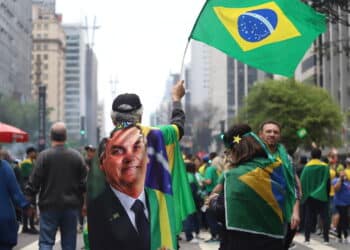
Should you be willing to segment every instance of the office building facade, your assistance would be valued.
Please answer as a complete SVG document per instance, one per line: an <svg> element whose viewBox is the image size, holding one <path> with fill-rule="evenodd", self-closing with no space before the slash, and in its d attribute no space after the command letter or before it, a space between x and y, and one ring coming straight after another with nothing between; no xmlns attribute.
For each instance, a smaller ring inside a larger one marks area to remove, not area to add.
<svg viewBox="0 0 350 250"><path fill-rule="evenodd" d="M31 0L25 0L17 1L9 0L2 0L0 3L0 92L5 95L12 96L17 99L22 101L31 100L31 49L32 45L31 34L32 27L31 16Z"/></svg>
<svg viewBox="0 0 350 250"><path fill-rule="evenodd" d="M65 83L64 79L65 55L65 47L66 43L65 34L62 27L62 16L42 9L40 5L32 4L32 18L33 24L32 35L33 39L32 56L32 92L35 99L38 95L38 85L42 84L46 85L46 107L50 110L49 117L49 121L63 121L65 112ZM40 72L40 80L35 76L39 70Z"/></svg>
<svg viewBox="0 0 350 250"><path fill-rule="evenodd" d="M69 139L76 142L83 143L86 137L86 99L85 95L86 89L85 84L86 70L86 48L84 35L80 24L65 25L63 27L65 33L66 39L65 62L65 115L64 119L67 127L68 135Z"/></svg>

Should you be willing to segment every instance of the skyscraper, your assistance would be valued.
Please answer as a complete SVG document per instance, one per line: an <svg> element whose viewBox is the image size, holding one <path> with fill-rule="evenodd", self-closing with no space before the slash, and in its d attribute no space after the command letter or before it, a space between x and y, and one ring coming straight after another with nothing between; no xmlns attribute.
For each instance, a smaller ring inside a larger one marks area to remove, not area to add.
<svg viewBox="0 0 350 250"><path fill-rule="evenodd" d="M53 13L55 13L56 0L32 0L33 4L41 5L42 8L46 11Z"/></svg>
<svg viewBox="0 0 350 250"><path fill-rule="evenodd" d="M32 9L33 31L32 29L33 43L33 47L32 51L33 55L32 68L32 75L35 76L38 66L37 64L40 60L40 69L41 73L40 84L46 85L47 89L46 93L47 95L47 107L51 110L49 116L49 120L53 121L62 120L64 119L64 95L65 85L64 78L65 50L66 41L64 32L62 26L62 16L52 12L48 12L42 9L41 5L33 4ZM38 86L36 86L38 79L32 78L33 86L32 92L36 98L38 91Z"/></svg>
<svg viewBox="0 0 350 250"><path fill-rule="evenodd" d="M3 94L13 96L18 99L23 101L31 99L31 49L32 45L31 34L31 0L25 0L17 1L9 0L2 0L0 3L0 92Z"/></svg>
<svg viewBox="0 0 350 250"><path fill-rule="evenodd" d="M67 128L68 134L68 138L77 142L86 140L86 93L85 85L86 69L86 51L85 38L80 24L70 24L72 25L65 24L63 27L66 36L65 67L65 118L64 118Z"/></svg>

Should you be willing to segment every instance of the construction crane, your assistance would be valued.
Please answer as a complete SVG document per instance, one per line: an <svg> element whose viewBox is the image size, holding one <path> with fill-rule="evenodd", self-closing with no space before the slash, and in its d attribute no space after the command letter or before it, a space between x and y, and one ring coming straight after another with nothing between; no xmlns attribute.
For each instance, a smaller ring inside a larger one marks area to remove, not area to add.
<svg viewBox="0 0 350 250"><path fill-rule="evenodd" d="M81 26L82 29L86 31L87 43L91 49L93 49L95 42L94 44L95 34L95 30L99 29L101 27L96 25L96 16L94 16L93 25L91 26L88 25L88 19L85 15L85 26ZM89 32L90 28L92 31L92 36L90 41Z"/></svg>

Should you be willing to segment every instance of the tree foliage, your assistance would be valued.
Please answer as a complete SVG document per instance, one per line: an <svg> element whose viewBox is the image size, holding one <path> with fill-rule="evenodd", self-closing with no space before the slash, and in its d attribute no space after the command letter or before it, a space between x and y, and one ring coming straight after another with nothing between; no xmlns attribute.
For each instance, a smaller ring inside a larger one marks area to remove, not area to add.
<svg viewBox="0 0 350 250"><path fill-rule="evenodd" d="M311 85L299 83L289 79L290 80L269 80L265 82L256 84L250 91L248 96L245 101L245 105L238 117L239 121L248 123L257 131L260 123L266 120L275 120L282 124L282 141L290 152L294 152L299 145L309 147L313 141L318 145L331 146L339 146L341 135L342 116L339 106L334 102L329 94L326 90ZM307 136L302 139L297 136L297 129L305 128L307 131Z"/></svg>
<svg viewBox="0 0 350 250"><path fill-rule="evenodd" d="M348 0L301 0L304 2L308 4L312 7L319 12L324 13L327 17L328 20L333 23L341 23L349 27L350 23L346 15L350 13L349 2ZM340 10L339 9L343 11L344 14L340 14L338 10Z"/></svg>
<svg viewBox="0 0 350 250"><path fill-rule="evenodd" d="M22 104L21 102L9 96L5 96L0 94L0 121L19 128L27 132L29 136L31 142L36 142L38 137L38 104L34 102Z"/></svg>

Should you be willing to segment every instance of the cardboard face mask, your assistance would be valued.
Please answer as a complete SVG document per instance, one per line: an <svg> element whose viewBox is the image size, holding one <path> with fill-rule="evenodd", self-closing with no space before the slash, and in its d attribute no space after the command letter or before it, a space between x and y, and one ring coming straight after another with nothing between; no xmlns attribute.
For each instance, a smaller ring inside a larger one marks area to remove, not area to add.
<svg viewBox="0 0 350 250"><path fill-rule="evenodd" d="M130 188L134 184L139 184L140 182L144 182L147 166L147 154L145 140L139 128L135 127L115 131L106 144L105 153L102 160L101 168L105 173L107 180L111 186L118 190L122 191L126 188Z"/></svg>

